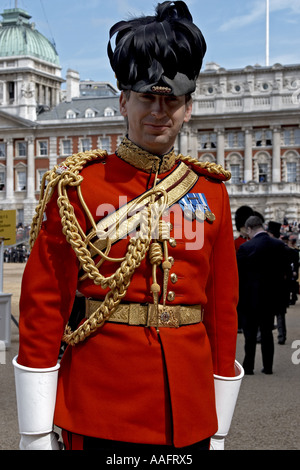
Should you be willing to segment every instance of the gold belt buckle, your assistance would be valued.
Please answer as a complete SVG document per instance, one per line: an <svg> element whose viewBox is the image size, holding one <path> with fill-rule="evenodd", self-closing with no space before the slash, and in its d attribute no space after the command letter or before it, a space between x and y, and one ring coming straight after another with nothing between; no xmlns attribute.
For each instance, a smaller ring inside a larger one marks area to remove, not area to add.
<svg viewBox="0 0 300 470"><path fill-rule="evenodd" d="M168 306L158 305L158 320L156 317L156 313L155 306L151 303L148 307L148 321L147 326L178 328L180 325L180 306Z"/></svg>

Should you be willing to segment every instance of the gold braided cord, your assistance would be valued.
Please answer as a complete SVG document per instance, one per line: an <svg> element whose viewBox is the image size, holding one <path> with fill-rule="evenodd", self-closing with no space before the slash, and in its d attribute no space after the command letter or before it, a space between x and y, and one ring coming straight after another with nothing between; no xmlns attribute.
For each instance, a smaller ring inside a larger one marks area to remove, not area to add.
<svg viewBox="0 0 300 470"><path fill-rule="evenodd" d="M73 346L84 340L92 333L104 324L107 319L116 309L120 302L125 296L135 270L139 267L141 262L145 257L150 245L151 239L151 228L148 222L150 207L141 212L141 229L137 238L131 238L129 244L125 259L115 273L110 277L109 284L110 290L106 295L104 300L96 311L81 325L73 332L68 325L62 340Z"/></svg>
<svg viewBox="0 0 300 470"><path fill-rule="evenodd" d="M81 152L68 157L62 164L54 166L55 167L45 173L42 180L40 193L39 202L36 208L31 227L30 236L30 247L32 248L34 244L41 227L44 213L47 205L53 193L55 187L61 179L63 182L63 186L79 186L82 180L82 178L79 173L88 162L97 159L103 159L107 156L107 152L97 149L92 151Z"/></svg>
<svg viewBox="0 0 300 470"><path fill-rule="evenodd" d="M231 176L231 172L225 170L222 166L217 164L213 162L202 162L188 155L187 156L183 156L182 154L177 155L177 159L182 161L185 162L190 163L200 168L207 170L210 174L214 175L220 175L220 174L224 176L226 181L230 180Z"/></svg>

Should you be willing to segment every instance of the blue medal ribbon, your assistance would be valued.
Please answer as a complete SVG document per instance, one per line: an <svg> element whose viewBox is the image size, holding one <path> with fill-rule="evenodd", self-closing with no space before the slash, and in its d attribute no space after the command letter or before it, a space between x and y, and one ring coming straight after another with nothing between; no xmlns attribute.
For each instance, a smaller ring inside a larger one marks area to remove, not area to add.
<svg viewBox="0 0 300 470"><path fill-rule="evenodd" d="M189 193L183 197L179 202L180 205L183 211L185 216L190 220L197 219L198 221L202 221L207 220L211 222L215 221L215 216L211 211L208 205L206 197L203 193Z"/></svg>

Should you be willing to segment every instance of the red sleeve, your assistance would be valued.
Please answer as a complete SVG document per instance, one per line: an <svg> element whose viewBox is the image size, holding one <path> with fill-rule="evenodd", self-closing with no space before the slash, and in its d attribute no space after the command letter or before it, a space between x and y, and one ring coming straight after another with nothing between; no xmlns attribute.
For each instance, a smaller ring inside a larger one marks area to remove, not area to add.
<svg viewBox="0 0 300 470"><path fill-rule="evenodd" d="M204 322L211 345L214 369L215 374L223 376L234 376L234 364L236 349L237 323L237 315L236 308L238 300L238 275L230 208L228 195L224 184L223 187L223 204L222 219L217 237L212 252L210 262L210 275L206 290L208 301L205 311L204 318Z"/></svg>
<svg viewBox="0 0 300 470"><path fill-rule="evenodd" d="M62 336L72 308L77 285L78 265L76 254L62 232L62 225L57 204L56 192L48 205L46 212L47 219L43 223L28 260L23 276L20 301L20 316L19 329L20 341L18 361L22 365L35 368L44 368L54 366L57 362ZM85 231L85 223L84 218L77 205L72 201L80 221L81 226ZM70 191L75 199L76 190Z"/></svg>

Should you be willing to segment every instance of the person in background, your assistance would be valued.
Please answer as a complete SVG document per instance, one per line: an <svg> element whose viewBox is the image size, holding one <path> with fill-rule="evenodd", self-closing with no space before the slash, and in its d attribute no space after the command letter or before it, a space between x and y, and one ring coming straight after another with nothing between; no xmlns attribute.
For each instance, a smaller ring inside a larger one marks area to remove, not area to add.
<svg viewBox="0 0 300 470"><path fill-rule="evenodd" d="M297 246L297 242L298 238L297 235L291 234L289 237L288 242L288 246L293 250L292 265L292 281L291 290L290 305L295 305L298 299L299 289L299 284L298 280L299 274L299 250Z"/></svg>
<svg viewBox="0 0 300 470"><path fill-rule="evenodd" d="M246 205L243 205L238 208L235 213L235 222L236 228L239 233L239 236L234 240L235 246L236 251L238 251L239 247L248 240L248 235L245 227L245 223L248 218L252 215L254 215L254 212L252 208Z"/></svg>
<svg viewBox="0 0 300 470"><path fill-rule="evenodd" d="M255 359L258 329L260 329L261 337L261 349L263 366L262 373L273 374L274 341L272 332L275 314L278 310L278 304L282 302L282 289L285 273L286 254L284 244L279 240L270 237L264 228L261 218L256 216L250 216L245 225L250 239L239 248L237 255L240 289L239 303L241 315L243 332L245 339L245 355L243 363L245 374L253 375L255 366Z"/></svg>
<svg viewBox="0 0 300 470"><path fill-rule="evenodd" d="M278 302L276 306L275 313L277 324L276 326L278 334L277 336L278 344L283 345L285 344L287 335L286 320L286 315L288 306L289 308L290 299L290 295L292 275L292 252L287 243L285 243L284 236L281 236L281 225L279 222L271 221L267 225L267 230L271 238L275 238L282 242L284 246L285 258L285 274L279 291L277 295L279 295Z"/></svg>

